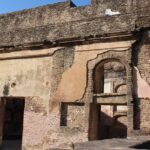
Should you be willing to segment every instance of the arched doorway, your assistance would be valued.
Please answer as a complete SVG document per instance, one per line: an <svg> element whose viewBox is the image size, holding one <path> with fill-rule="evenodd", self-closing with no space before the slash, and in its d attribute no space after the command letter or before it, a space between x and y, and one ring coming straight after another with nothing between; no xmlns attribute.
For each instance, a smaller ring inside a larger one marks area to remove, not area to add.
<svg viewBox="0 0 150 150"><path fill-rule="evenodd" d="M91 140L95 140L113 138L125 138L127 135L127 103L126 99L127 89L126 82L127 74L125 66L119 60L115 59L106 59L97 64L96 65L93 71L93 103L91 103L90 110L90 124L89 139Z"/></svg>

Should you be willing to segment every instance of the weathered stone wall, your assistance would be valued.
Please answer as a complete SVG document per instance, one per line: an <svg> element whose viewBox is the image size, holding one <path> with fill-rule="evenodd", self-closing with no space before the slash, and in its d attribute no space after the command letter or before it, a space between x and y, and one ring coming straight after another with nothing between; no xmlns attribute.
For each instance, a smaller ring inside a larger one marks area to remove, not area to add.
<svg viewBox="0 0 150 150"><path fill-rule="evenodd" d="M110 49L115 51L121 53L121 51L128 51L132 44L132 41L126 41L124 42L113 42L108 44L104 43L84 45L72 47L68 47L63 51L57 51L53 57L52 78L56 79L52 81L52 85L51 89L52 93L50 104L50 114L49 119L54 120L55 115L55 120L57 121L53 121L53 127L51 127L49 131L50 135L54 135L49 137L49 143L50 147L60 147L58 146L65 147L72 145L70 143L79 142L75 140L77 136L78 141L88 141L89 115L89 106L68 106L70 111L67 118L70 118L66 127L60 127L60 107L62 102L67 103L71 102L73 103L80 102L84 102L86 103L93 100L89 98L91 97L86 97L85 92L88 85L87 80L87 65L90 60L97 58L97 56L108 52ZM70 137L69 140L65 142L66 135ZM56 140L52 141L54 136ZM76 130L76 134L74 133ZM124 53L121 54L124 55ZM71 136L72 133L72 137L69 136Z"/></svg>
<svg viewBox="0 0 150 150"><path fill-rule="evenodd" d="M24 29L38 27L53 24L53 25L62 23L66 22L79 21L95 17L105 16L105 10L109 8L108 2L103 3L103 5L97 7L97 6L76 7L71 7L70 3L68 2L60 2L62 3L53 4L40 7L32 9L24 10L25 11L15 12L10 14L2 15L0 17L0 28L3 29L5 26L5 30L2 30L3 31L12 31L13 29L17 30L18 29ZM113 2L109 2L113 7L114 8L121 5L114 5L117 4ZM121 10L121 14L124 14L125 12L124 13L125 9ZM126 5L126 10L130 9L129 8L129 5ZM122 2L119 2L119 4L121 3L122 5Z"/></svg>
<svg viewBox="0 0 150 150"><path fill-rule="evenodd" d="M109 44L105 43L84 45L79 46L54 48L50 49L35 51L29 51L15 52L0 54L0 57L4 59L0 61L3 67L1 69L2 72L1 77L1 96L18 96L25 97L26 101L24 117L23 146L24 149L42 149L60 147L66 148L71 147L74 142L87 141L88 139L89 114L89 110L88 105L81 106L73 105L74 106L68 105L68 122L67 126L63 127L60 126L60 121L61 111L60 113L61 102L71 102L75 103L76 101L81 102L92 101L84 97L84 95L87 85L87 64L89 60L94 59L99 55L105 53L111 49L117 52L121 53L121 51L128 51L132 44L132 41L126 41L124 42L113 42ZM70 137L69 139L66 137Z"/></svg>
<svg viewBox="0 0 150 150"><path fill-rule="evenodd" d="M142 133L149 133L150 131L149 122L150 124L150 119L149 115L150 111L149 108L150 108L149 104L150 100L149 101L150 95L150 60L149 62L150 54L150 45L149 31L145 31L141 33L140 39L141 39L137 44L134 50L136 50L133 54L134 62L135 66L137 66L136 70L137 74L136 84L134 84L134 93L136 98L135 99L136 104L135 113L136 118L135 123L135 127ZM136 99L137 98L139 99Z"/></svg>
<svg viewBox="0 0 150 150"><path fill-rule="evenodd" d="M0 61L1 68L0 69L1 74L0 75L0 93L1 97L25 97L24 123L23 126L23 149L45 149L44 147L45 143L44 139L46 139L49 126L48 125L49 102L50 97L51 93L51 81L52 57L48 54L52 54L56 49L45 49L47 50L32 51L28 50L26 51L14 52L10 53L0 54L0 57L4 59ZM44 55L47 57L40 57Z"/></svg>
<svg viewBox="0 0 150 150"><path fill-rule="evenodd" d="M39 97L26 97L25 100L24 121L23 124L23 135L22 146L23 150L35 150L46 149L48 134L49 126L49 122L47 106L48 98L46 104L43 99Z"/></svg>
<svg viewBox="0 0 150 150"><path fill-rule="evenodd" d="M123 12L123 14L128 13L130 13L135 10L131 9L132 7L135 3L130 0L92 0L92 4L95 5L100 5L102 6L104 10L109 9L111 9L113 11L118 11L122 14Z"/></svg>
<svg viewBox="0 0 150 150"><path fill-rule="evenodd" d="M45 97L48 95L50 95L50 87L51 83L50 79L51 73L51 64L52 58L50 57L45 57L41 58L30 58L32 59L27 58L23 59L25 58L13 59L0 61L1 68L0 69L1 74L0 75L0 85L1 83L0 91L0 95L3 96L20 96L24 97L29 96L39 96L44 98ZM12 56L13 58L13 52L12 54L11 52L10 57ZM24 52L19 52L23 55Z"/></svg>
<svg viewBox="0 0 150 150"><path fill-rule="evenodd" d="M150 133L150 99L140 99L140 130L141 134L144 134L149 135Z"/></svg>
<svg viewBox="0 0 150 150"><path fill-rule="evenodd" d="M149 85L150 83L150 60L149 62L150 54L150 36L149 31L144 32L142 34L144 35L140 38L142 38L140 43L139 46L138 50L136 56L137 54L137 58L138 57L136 61L138 69L139 69L141 76Z"/></svg>
<svg viewBox="0 0 150 150"><path fill-rule="evenodd" d="M77 46L75 47L75 51L73 65L69 68L62 74L62 78L59 84L57 91L55 91L55 96L54 94L55 101L61 101L68 102L71 100L75 102L76 101L83 101L85 91L88 85L86 75L87 77L87 65L89 61L95 59L102 54L104 54L108 51L110 50L121 53L120 52L126 50L128 51L133 42L130 41L126 41L124 42L120 42L104 43L94 44Z"/></svg>
<svg viewBox="0 0 150 150"><path fill-rule="evenodd" d="M148 6L150 5L148 1L142 1L142 5L136 1L125 0L120 1L116 0L117 1L101 1L104 3L101 5L95 5L83 7L71 7L73 6L69 1L52 5L45 6L13 13L0 16L0 37L1 35L0 47L6 47L10 46L12 48L16 50L14 47L23 46L27 44L44 43L48 44L52 46L65 39L77 39L82 40L86 37L105 36L109 36L106 34L130 33L135 30L140 28L149 26L149 16L145 16L145 14L149 14ZM111 9L115 11L119 11L120 15L108 16L105 13L106 9ZM145 9L139 7L143 5Z"/></svg>
<svg viewBox="0 0 150 150"><path fill-rule="evenodd" d="M62 112L56 111L56 109L55 108L55 112L50 112L49 116L50 124L48 133L47 148L72 148L74 143L88 141L88 132L87 125L88 121L86 119L87 112L85 106L80 106L72 104L69 104L68 107L68 112L66 117L67 121L68 122L64 125L60 124L60 117Z"/></svg>
<svg viewBox="0 0 150 150"><path fill-rule="evenodd" d="M132 85L132 75L131 48L134 40L132 31L145 27L149 27L149 15L148 7L150 4L147 0L142 1L144 9L139 1L121 0L106 1L102 0L93 0L93 6L80 7L76 7L68 1L67 2L51 5L0 16L0 35L1 39L0 44L1 49L0 58L0 97L25 97L24 127L23 134L23 150L45 150L49 148L71 148L74 142L80 142L87 141L90 131L94 136L95 129L89 131L94 125L98 116L94 117L98 113L93 111L91 116L89 115L90 104L94 102L93 94L94 96L93 70L100 61L101 63L116 59L124 63L126 67L127 73L126 84L127 82L127 93L128 121L124 114L116 122L124 123L128 122L128 133L133 132L133 102L131 89ZM133 61L135 66L139 69L141 76L147 84L146 85L150 84L150 68L149 33L145 32L142 40L137 45L136 49L133 50ZM140 106L140 116L141 122L140 127L141 131L149 132L148 124L150 123L149 116L149 99L144 100L142 96L137 98L141 98ZM67 104L67 124L61 127L61 108L62 102ZM118 11L120 15L108 16L105 12L107 8L113 11ZM46 48L47 47L57 47L55 48ZM94 108L98 107L93 105Z"/></svg>
<svg viewBox="0 0 150 150"><path fill-rule="evenodd" d="M4 15L0 16L0 26L1 32L0 30L1 39L0 46L6 46L10 45L11 46L30 43L49 41L51 41L50 43L56 40L64 38L68 38L72 37L74 38L102 34L104 29L107 33L109 27L109 30L113 31L113 27L112 25L107 23L108 19L113 21L116 18L104 18L105 14L105 10L101 7L88 6L86 7L71 7L69 2L62 2L64 3L60 3L52 5L45 6L33 9L23 11ZM125 29L128 25L126 23L126 22L130 23L128 17L127 17L125 21L120 18L125 25L124 24ZM120 24L117 20L116 22L117 28L115 29L122 30L122 28L120 28ZM100 26L101 19L105 20L104 21ZM90 21L94 19L98 20L96 21ZM103 25L103 29L99 27ZM132 24L130 27L133 28ZM99 17L103 17L101 18L99 20ZM9 36L8 34L9 31Z"/></svg>
<svg viewBox="0 0 150 150"><path fill-rule="evenodd" d="M128 13L132 11L133 12L138 10L138 11L142 9L140 8L146 8L143 10L142 11L146 10L147 7L149 6L150 2L146 0L141 1L139 0L92 0L92 4L95 5L100 5L104 7L104 8L111 9L116 11L117 10L123 9L124 10L124 14L125 13L129 12ZM142 2L142 6L141 4Z"/></svg>
<svg viewBox="0 0 150 150"><path fill-rule="evenodd" d="M137 59L135 59L135 62L139 71L138 76L139 76L137 80L137 84L139 84L135 87L135 91L136 89L138 94L137 97L140 98L136 100L138 101L137 103L137 125L136 125L141 132L149 134L150 133L150 129L149 124L150 123L149 116L149 103L150 93L149 95L150 87L150 63L149 59L150 55L149 35L149 32L147 31L145 32L143 32L143 34L141 38L141 42L137 45L137 51L135 54L137 55L135 55Z"/></svg>

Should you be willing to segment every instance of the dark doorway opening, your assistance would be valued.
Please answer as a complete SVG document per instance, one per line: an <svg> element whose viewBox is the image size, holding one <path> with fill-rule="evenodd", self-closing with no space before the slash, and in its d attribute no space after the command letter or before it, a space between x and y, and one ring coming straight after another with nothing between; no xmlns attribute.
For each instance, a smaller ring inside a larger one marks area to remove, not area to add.
<svg viewBox="0 0 150 150"><path fill-rule="evenodd" d="M4 104L3 124L2 143L2 150L21 150L22 142L23 125L24 107L25 103L25 99L23 98L2 98L2 100Z"/></svg>

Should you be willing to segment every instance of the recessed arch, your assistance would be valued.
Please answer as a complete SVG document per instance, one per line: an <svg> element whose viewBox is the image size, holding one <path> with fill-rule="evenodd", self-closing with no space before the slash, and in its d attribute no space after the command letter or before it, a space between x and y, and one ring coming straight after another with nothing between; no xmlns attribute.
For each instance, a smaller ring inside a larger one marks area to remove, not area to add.
<svg viewBox="0 0 150 150"><path fill-rule="evenodd" d="M121 63L119 59L114 59L115 58L111 59L107 59L103 60L96 64L93 70L93 79L94 83L93 85L94 93L116 93L115 89L115 85L119 84L121 82L126 82L126 69L125 65Z"/></svg>
<svg viewBox="0 0 150 150"><path fill-rule="evenodd" d="M87 82L86 84L84 96L82 97L82 101L91 102L93 102L93 90L94 84L93 75L93 71L96 66L97 65L99 64L97 63L103 63L108 61L109 60L114 60L118 61L124 65L126 70L127 81L128 83L131 82L129 78L128 77L132 75L131 67L130 65L131 61L128 57L128 50L120 51L111 50L106 52L105 52L101 54L98 54L95 58L88 61L87 66ZM132 90L131 84L127 84L127 93L131 93L131 88ZM133 97L131 96L133 95L129 94L130 97Z"/></svg>
<svg viewBox="0 0 150 150"><path fill-rule="evenodd" d="M115 121L115 124L120 126L121 127L123 132L121 133L119 130L117 137L126 137L127 133L128 119L127 115L125 116L126 118L126 122L124 122L125 124L120 123L116 121L113 116L106 115L108 114L104 112L103 111L105 106L110 106L114 112L113 111L113 115L117 114L118 115L117 109L114 109L116 104L109 104L109 103L104 105L100 102L101 103L97 102L96 97L105 97L104 88L103 89L99 88L99 92L95 91L95 71L98 71L102 74L97 75L96 79L97 78L103 78L102 73L104 76L104 72L100 69L103 68L105 64L112 62L120 63L123 67L125 71L125 79L124 81L120 81L114 85L114 89L113 89L112 93L108 94L109 95L105 94L111 98L115 94L119 94L115 92L115 87L119 84L123 82L124 83L125 82L127 86L125 97L127 104L126 102L126 108L128 102L130 102L132 98L131 91L131 82L130 78L132 74L131 64L130 66L131 61L132 60L128 59L128 54L127 50L125 51L108 51L98 55L97 56L96 58L89 61L87 67L88 65L87 81L87 85L86 92L89 94L87 95L89 99L91 104L90 107L89 129L89 140L96 140L100 139L109 138L110 132L104 137L100 132L104 131L106 126L106 131L110 130L111 132L116 128L110 124L106 121L108 123L105 127L105 124L102 125L101 122L102 118L100 117L103 117L103 124L105 119L112 121L112 123ZM103 85L105 80L101 80L103 81L103 82L99 84ZM119 109L120 107L123 104L119 104ZM114 137L111 133L111 137L112 135L115 139L115 134ZM119 115L122 115L122 111L121 114ZM101 127L101 128L98 127L102 126Z"/></svg>
<svg viewBox="0 0 150 150"><path fill-rule="evenodd" d="M125 87L122 89L124 89L123 93L125 94L125 92L127 88L127 87L126 83L121 83L117 85L116 85L114 89L115 93L119 93L120 90L119 89L123 87Z"/></svg>

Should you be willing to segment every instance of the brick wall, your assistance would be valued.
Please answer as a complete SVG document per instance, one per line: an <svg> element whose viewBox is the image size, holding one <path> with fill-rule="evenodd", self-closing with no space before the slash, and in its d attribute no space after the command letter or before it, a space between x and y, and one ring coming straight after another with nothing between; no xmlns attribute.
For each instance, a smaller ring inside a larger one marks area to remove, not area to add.
<svg viewBox="0 0 150 150"><path fill-rule="evenodd" d="M142 33L140 37L141 37L141 41L138 44L136 48L136 50L133 55L134 59L134 63L137 68L138 68L142 79L145 80L150 86L150 60L149 62L150 54L150 42L149 31L146 31ZM135 108L135 117L136 115L135 122L135 126L138 130L139 129L140 133L145 134L150 133L150 99L146 97L138 97L137 104Z"/></svg>
<svg viewBox="0 0 150 150"><path fill-rule="evenodd" d="M150 99L141 99L140 106L140 111L141 109L140 114L140 123L141 133L144 134L150 134Z"/></svg>

